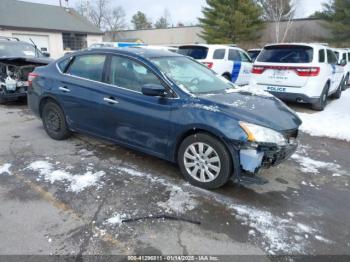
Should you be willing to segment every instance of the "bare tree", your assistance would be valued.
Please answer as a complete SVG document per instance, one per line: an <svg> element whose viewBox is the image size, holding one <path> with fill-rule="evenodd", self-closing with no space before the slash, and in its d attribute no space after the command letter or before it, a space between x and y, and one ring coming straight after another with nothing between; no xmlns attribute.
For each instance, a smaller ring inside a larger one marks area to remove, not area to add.
<svg viewBox="0 0 350 262"><path fill-rule="evenodd" d="M264 12L263 15L264 20L274 23L275 27L275 35L273 41L277 42L284 42L288 34L289 30L292 25L295 14L295 7L291 0L257 0L257 1L263 9Z"/></svg>
<svg viewBox="0 0 350 262"><path fill-rule="evenodd" d="M94 0L92 3L88 0L80 0L77 4L75 8L79 14L80 14L86 18L97 27L101 29L105 29L106 25L106 18L108 14L110 11L110 0Z"/></svg>
<svg viewBox="0 0 350 262"><path fill-rule="evenodd" d="M118 31L126 28L126 24L125 19L126 15L124 9L120 6L116 7L112 10L113 11L107 13L105 19L107 28L105 28L109 31Z"/></svg>

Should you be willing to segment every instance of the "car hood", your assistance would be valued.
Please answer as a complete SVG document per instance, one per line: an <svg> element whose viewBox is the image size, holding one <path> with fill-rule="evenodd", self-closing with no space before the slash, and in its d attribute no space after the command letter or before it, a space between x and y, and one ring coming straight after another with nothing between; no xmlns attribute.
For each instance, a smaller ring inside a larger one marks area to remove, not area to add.
<svg viewBox="0 0 350 262"><path fill-rule="evenodd" d="M257 92L247 89L248 90L240 89L232 90L223 93L202 95L198 96L200 103L209 106L214 106L218 108L223 112L228 114L239 121L244 121L263 126L279 131L293 130L298 128L302 122L295 112L285 105L282 101L266 92Z"/></svg>
<svg viewBox="0 0 350 262"><path fill-rule="evenodd" d="M14 65L23 64L28 64L43 65L47 65L53 61L53 59L47 58L36 58L18 57L0 57L0 62L1 62L9 64L16 64Z"/></svg>

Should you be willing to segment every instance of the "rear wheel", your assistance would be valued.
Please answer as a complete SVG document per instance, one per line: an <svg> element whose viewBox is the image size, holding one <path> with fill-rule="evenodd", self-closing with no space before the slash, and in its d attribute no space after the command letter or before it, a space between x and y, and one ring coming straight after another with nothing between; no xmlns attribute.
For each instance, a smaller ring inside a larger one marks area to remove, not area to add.
<svg viewBox="0 0 350 262"><path fill-rule="evenodd" d="M342 80L337 90L332 96L332 98L337 99L339 99L341 96L343 88L345 85L345 80Z"/></svg>
<svg viewBox="0 0 350 262"><path fill-rule="evenodd" d="M342 87L342 91L344 91L350 86L349 79L350 75L348 73L345 79L344 83Z"/></svg>
<svg viewBox="0 0 350 262"><path fill-rule="evenodd" d="M329 88L329 84L327 83L324 88L318 101L312 104L312 109L318 111L323 111L325 108L327 104L328 94Z"/></svg>
<svg viewBox="0 0 350 262"><path fill-rule="evenodd" d="M42 119L45 130L50 137L56 140L63 140L68 138L71 134L67 126L64 112L63 111L56 103L52 102L47 102L44 106L43 108Z"/></svg>
<svg viewBox="0 0 350 262"><path fill-rule="evenodd" d="M221 141L209 135L203 133L199 133L188 137L183 141L179 149L178 156L178 163L182 173L187 180L194 185L206 189L215 189L225 185L228 181L232 173L232 159L229 152Z"/></svg>
<svg viewBox="0 0 350 262"><path fill-rule="evenodd" d="M231 76L227 73L223 74L222 76L229 81L232 81Z"/></svg>
<svg viewBox="0 0 350 262"><path fill-rule="evenodd" d="M4 90L3 92L3 89L0 89L0 104L4 104L8 101L3 97Z"/></svg>

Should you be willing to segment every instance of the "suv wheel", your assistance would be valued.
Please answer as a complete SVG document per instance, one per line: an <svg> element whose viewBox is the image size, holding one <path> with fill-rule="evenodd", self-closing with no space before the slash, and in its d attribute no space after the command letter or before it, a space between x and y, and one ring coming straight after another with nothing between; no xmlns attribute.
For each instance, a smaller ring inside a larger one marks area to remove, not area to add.
<svg viewBox="0 0 350 262"><path fill-rule="evenodd" d="M325 108L327 104L328 95L329 87L328 83L327 83L324 88L322 92L320 97L316 103L312 104L312 109L318 111L323 111Z"/></svg>
<svg viewBox="0 0 350 262"><path fill-rule="evenodd" d="M341 97L342 91L344 88L346 82L344 81L346 80L342 80L337 90L332 96L332 98L337 99L339 99Z"/></svg>
<svg viewBox="0 0 350 262"><path fill-rule="evenodd" d="M68 138L71 134L71 133L68 129L66 122L65 115L61 108L55 103L53 102L47 102L44 106L43 108L42 119L45 130L50 137L55 140L63 140Z"/></svg>
<svg viewBox="0 0 350 262"><path fill-rule="evenodd" d="M232 173L232 159L229 152L226 148L224 144L215 138L207 134L199 133L188 137L183 141L179 149L178 156L178 163L182 173L187 180L193 185L206 189L215 189L225 185L228 181Z"/></svg>
<svg viewBox="0 0 350 262"><path fill-rule="evenodd" d="M350 86L349 79L350 75L348 73L345 79L344 83L342 87L342 91L344 91Z"/></svg>

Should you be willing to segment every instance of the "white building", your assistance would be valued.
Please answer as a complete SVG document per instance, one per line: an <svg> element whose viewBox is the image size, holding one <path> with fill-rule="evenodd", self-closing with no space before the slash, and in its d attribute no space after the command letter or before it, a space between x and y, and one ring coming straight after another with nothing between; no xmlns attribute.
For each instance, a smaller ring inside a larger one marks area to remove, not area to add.
<svg viewBox="0 0 350 262"><path fill-rule="evenodd" d="M16 37L21 40L30 42L30 38L42 51L49 52L53 58L59 58L66 52L78 50L97 42L101 42L103 34L100 30L72 9L57 6L25 2L14 0L0 0L0 36Z"/></svg>

